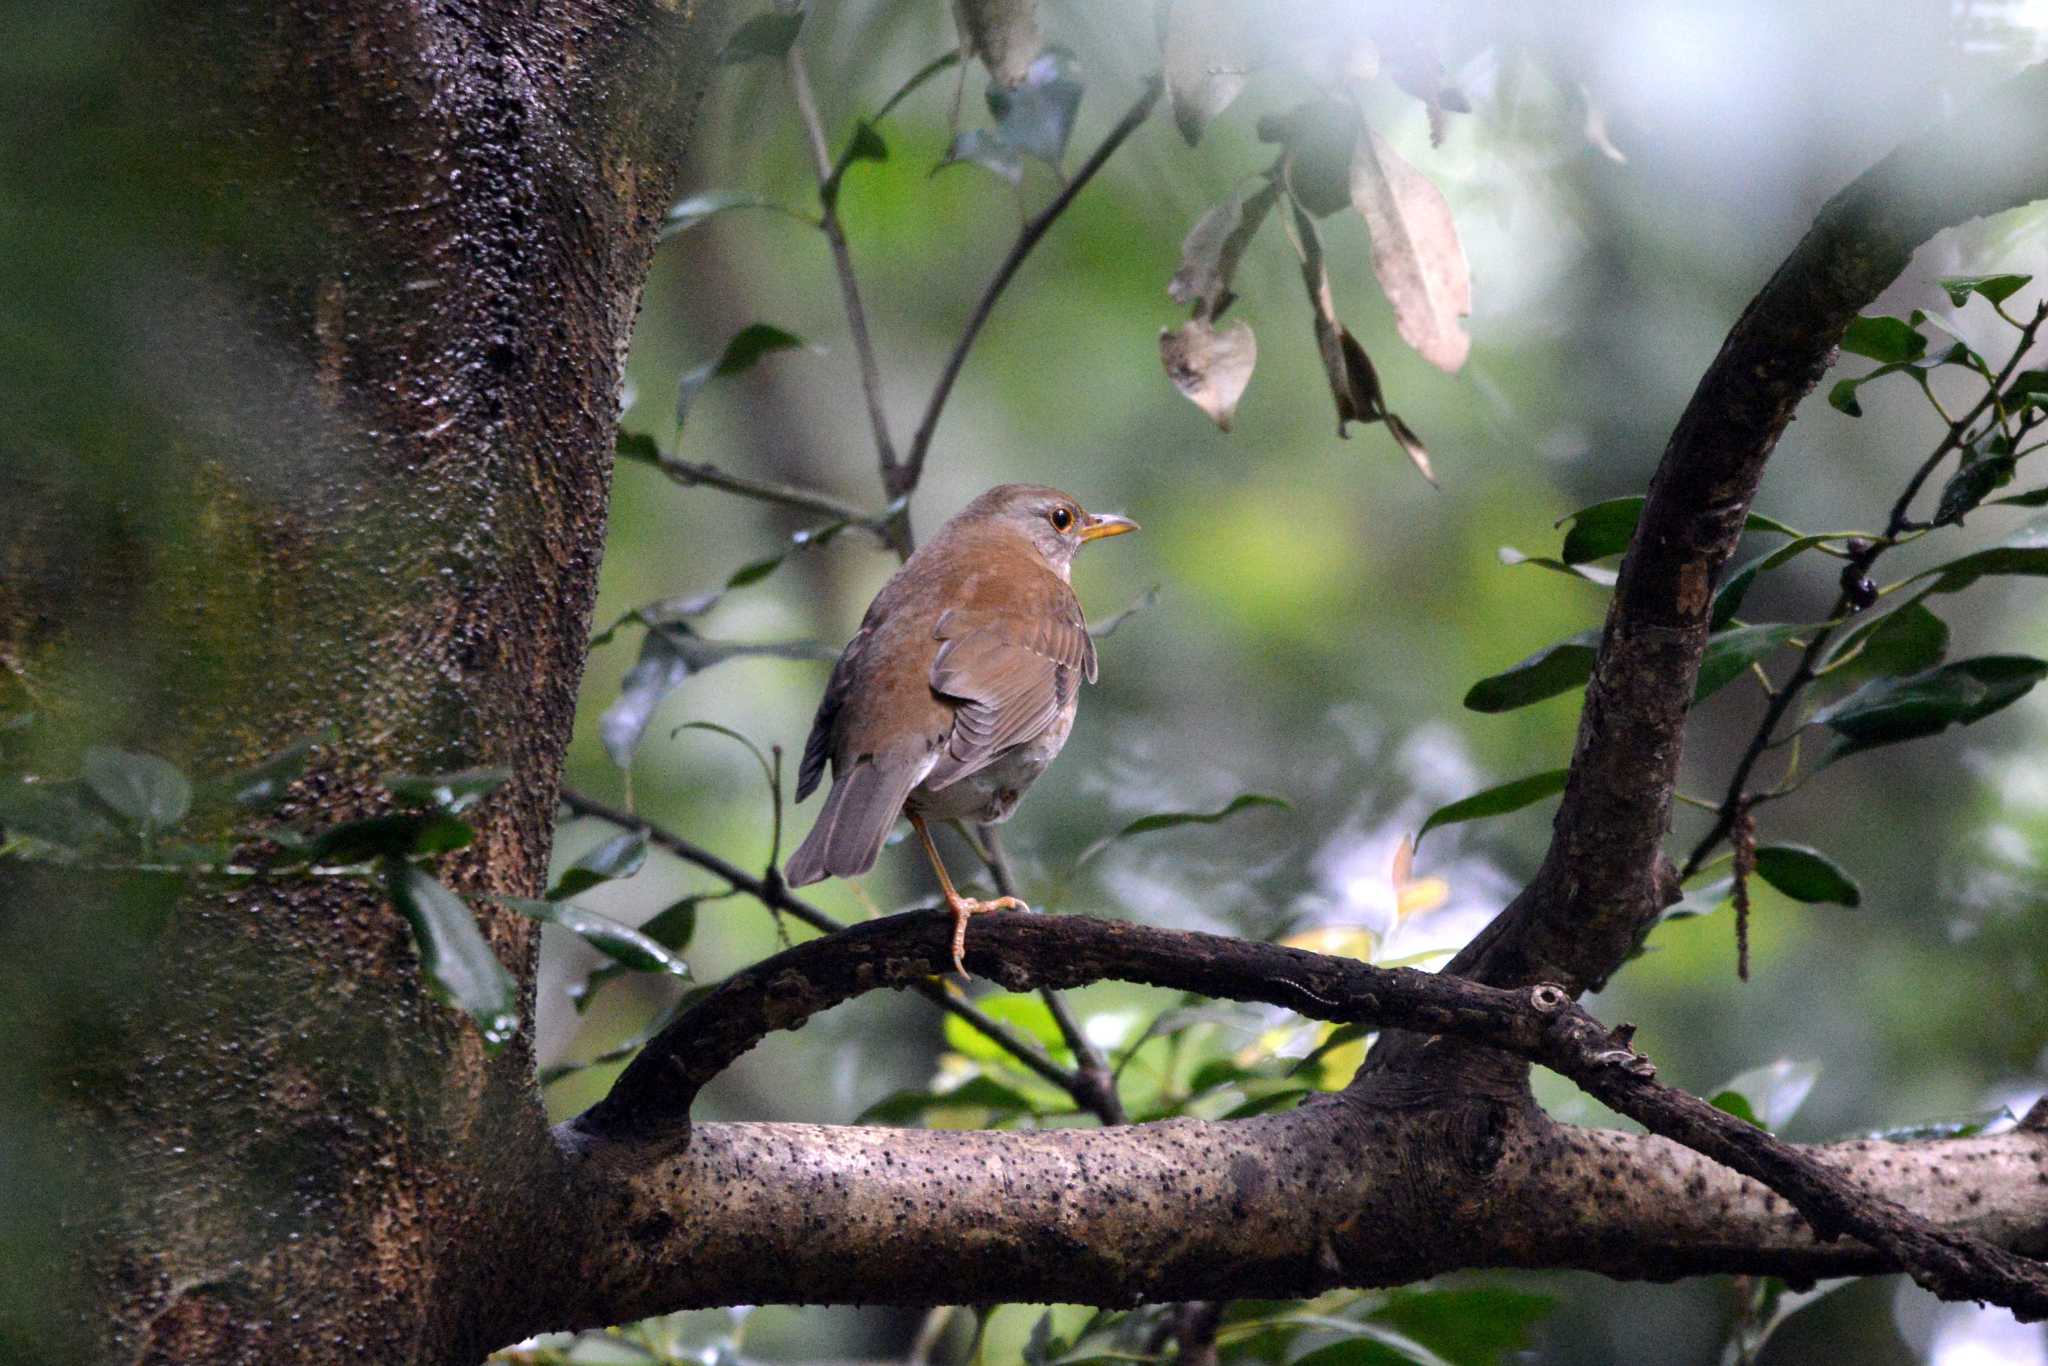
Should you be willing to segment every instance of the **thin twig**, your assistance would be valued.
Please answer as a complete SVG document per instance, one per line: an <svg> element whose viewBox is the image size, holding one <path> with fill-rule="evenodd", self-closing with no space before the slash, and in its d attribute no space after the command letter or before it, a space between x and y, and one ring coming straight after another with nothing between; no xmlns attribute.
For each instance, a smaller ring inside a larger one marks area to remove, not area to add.
<svg viewBox="0 0 2048 1366"><path fill-rule="evenodd" d="M797 508L867 527L877 526L877 515L864 508L826 493L780 482L737 475L709 464L684 461L668 455L647 462L673 481L685 487L709 486L755 500Z"/></svg>
<svg viewBox="0 0 2048 1366"><path fill-rule="evenodd" d="M766 877L756 877L698 845L635 814L611 806L566 786L559 794L559 801L576 815L605 821L622 829L642 833L649 842L683 860L705 869L774 911L787 913L827 935L846 928L840 921L789 891L773 868ZM925 979L907 984L910 989L961 1020L1016 1057L1025 1067L1072 1096L1077 1105L1087 1105L1088 1084L1075 1072L1060 1066L1035 1044L965 1001L958 999L936 981Z"/></svg>
<svg viewBox="0 0 2048 1366"><path fill-rule="evenodd" d="M902 485L888 490L894 497L917 487L938 422L968 352L1009 281L1045 233L1120 146L1148 117L1163 90L1163 83L1157 75L1149 80L1143 93L1046 208L1025 222L1016 240L985 289L940 376L899 471Z"/></svg>
<svg viewBox="0 0 2048 1366"><path fill-rule="evenodd" d="M1040 995L1076 1061L1077 1081L1088 1093L1075 1092L1076 1100L1107 1126L1130 1122L1122 1104L1112 1073L1105 1060L1075 1020L1061 995L1052 988L1041 988ZM1013 870L1001 840L999 827L991 823L978 827L979 849L1001 896L1020 896Z"/></svg>
<svg viewBox="0 0 2048 1366"><path fill-rule="evenodd" d="M811 150L818 182L821 207L820 226L830 244L859 367L884 487L890 497L896 496L897 460L884 409L879 369L847 241L837 213L838 184L801 47L792 44L786 57L789 79Z"/></svg>

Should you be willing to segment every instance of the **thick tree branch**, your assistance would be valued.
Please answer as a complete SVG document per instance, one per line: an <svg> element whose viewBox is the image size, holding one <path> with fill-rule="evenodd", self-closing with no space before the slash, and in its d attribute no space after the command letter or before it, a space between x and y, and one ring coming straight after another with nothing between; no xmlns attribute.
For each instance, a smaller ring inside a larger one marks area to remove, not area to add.
<svg viewBox="0 0 2048 1366"><path fill-rule="evenodd" d="M1935 1229L1891 1202L1862 1191L1796 1148L1692 1096L1656 1083L1653 1066L1629 1047L1627 1031L1609 1032L1553 985L1510 991L1410 969L1389 969L1246 940L1073 917L997 913L977 920L967 948L972 969L1015 990L1082 985L1108 976L1208 995L1285 1005L1313 1018L1386 1025L1488 1045L1543 1063L1634 1120L1761 1181L1790 1201L1825 1237L1851 1233L1893 1257L1926 1287L1948 1298L1991 1299L2029 1317L2048 1317L2048 1273L1980 1241ZM885 917L785 951L728 979L641 1050L604 1100L559 1130L565 1147L579 1151L596 1144L667 1144L687 1132L688 1108L698 1088L771 1032L799 1027L813 1015L869 990L912 984L945 969L951 940L951 918L938 910Z"/></svg>
<svg viewBox="0 0 2048 1366"><path fill-rule="evenodd" d="M1756 1183L1662 1138L1544 1125L1499 1124L1461 1132L1430 1110L1365 1115L1334 1099L1281 1114L1219 1124L1182 1120L1136 1126L997 1133L792 1125L700 1124L683 1152L596 1144L584 1153L579 1202L559 1223L594 1240L550 1287L569 1299L547 1321L593 1324L694 1306L785 1301L926 1304L1018 1300L1127 1305L1176 1297L1300 1297L1337 1285L1393 1285L1464 1267L1580 1268L1635 1280L1735 1271L1807 1279L1895 1270L1896 1262L1849 1238L1823 1244L1784 1202ZM2039 1253L2048 1239L2048 1136L2019 1131L1989 1138L1910 1144L1863 1141L1805 1151L1846 1185L1882 1191L1940 1230Z"/></svg>
<svg viewBox="0 0 2048 1366"><path fill-rule="evenodd" d="M1585 703L1569 779L1548 853L1531 885L1449 967L1454 972L1500 986L1556 981L1576 992L1602 984L1631 954L1644 927L1677 893L1661 844L1668 827L1684 726L1706 640L1713 585L1735 548L1767 460L1797 406L1827 369L1846 325L1902 271L1916 247L1944 228L2048 196L2048 66L2036 66L1991 91L1986 98L1896 150L1838 194L1735 325L1672 434L1620 574Z"/></svg>

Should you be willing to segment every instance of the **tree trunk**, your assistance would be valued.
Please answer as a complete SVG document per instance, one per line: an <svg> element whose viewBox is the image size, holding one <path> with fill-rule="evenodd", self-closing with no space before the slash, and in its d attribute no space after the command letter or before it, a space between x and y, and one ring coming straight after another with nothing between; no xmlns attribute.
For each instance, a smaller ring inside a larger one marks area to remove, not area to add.
<svg viewBox="0 0 2048 1366"><path fill-rule="evenodd" d="M618 386L639 292L709 42L699 5L593 3L536 9L338 1L139 16L105 40L130 58L92 72L103 105L118 71L166 71L166 83L116 100L80 166L132 176L154 196L123 254L74 243L123 287L88 325L127 342L115 442L64 416L11 439L0 626L12 686L59 681L27 698L58 745L96 738L164 755L201 774L256 760L298 737L335 729L279 816L307 830L379 809L381 774L503 764L516 776L473 815L480 835L447 870L459 888L532 895L541 887L602 550ZM0 1319L0 1343L58 1357L175 1362L463 1361L517 1336L539 1259L500 1230L541 1226L527 1207L558 1160L543 1125L526 1037L490 1054L474 1028L427 994L404 923L381 896L351 881L200 886L158 914L149 883L65 876L13 881L0 920L0 993L11 1039L47 1039L49 1052L7 1066L57 1117L35 1140L47 1190L86 1276L65 1328ZM502 911L483 918L496 952L530 993L537 927ZM56 1301L41 1293L0 1307L44 1319ZM148 149L175 148L174 175Z"/></svg>

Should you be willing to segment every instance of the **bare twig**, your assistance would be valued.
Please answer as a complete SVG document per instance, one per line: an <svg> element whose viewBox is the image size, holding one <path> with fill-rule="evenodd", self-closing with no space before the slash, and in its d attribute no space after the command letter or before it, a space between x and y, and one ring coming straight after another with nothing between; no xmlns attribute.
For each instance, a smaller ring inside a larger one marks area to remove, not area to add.
<svg viewBox="0 0 2048 1366"><path fill-rule="evenodd" d="M846 928L841 922L791 892L772 867L766 877L756 877L698 845L635 814L611 806L574 789L563 788L559 801L578 816L602 820L623 829L640 832L654 845L717 876L774 911L788 914L828 935ZM935 980L907 983L910 989L961 1020L1016 1057L1028 1069L1073 1096L1077 1105L1086 1106L1090 1087L1076 1072L1060 1066L1033 1042L953 994Z"/></svg>
<svg viewBox="0 0 2048 1366"><path fill-rule="evenodd" d="M812 154L818 182L821 207L820 226L830 244L857 359L884 487L892 498L904 490L896 488L898 463L884 408L880 372L846 238L837 211L839 185L800 45L791 45L786 58L789 78ZM892 525L901 525L901 518L892 520Z"/></svg>
<svg viewBox="0 0 2048 1366"><path fill-rule="evenodd" d="M1045 233L1120 146L1148 117L1163 90L1163 82L1156 76L1149 80L1142 94L1046 208L1025 221L1016 240L985 289L945 365L898 473L900 483L887 489L892 498L914 489L920 479L938 421L971 347L1009 281Z"/></svg>
<svg viewBox="0 0 2048 1366"><path fill-rule="evenodd" d="M1691 1095L1657 1083L1654 1066L1631 1047L1629 1027L1609 1031L1554 984L1508 990L1409 969L1388 969L1270 944L1079 917L994 912L978 920L965 952L976 971L1014 989L1073 986L1111 977L1202 994L1282 1005L1316 1019L1372 1024L1460 1038L1541 1063L1644 1127L1761 1182L1793 1204L1823 1239L1849 1234L1897 1260L1921 1285L1948 1299L1989 1299L2029 1318L2048 1317L2048 1269L1968 1234L1941 1229L1889 1200L1872 1194L1815 1156ZM687 1132L689 1107L697 1090L772 1031L797 1028L812 1015L873 989L911 985L944 968L951 956L952 920L942 908L883 917L798 946L735 974L681 1015L629 1064L608 1096L565 1127L564 1140L576 1148L602 1143L668 1142Z"/></svg>
<svg viewBox="0 0 2048 1366"><path fill-rule="evenodd" d="M759 501L791 507L871 528L878 528L879 522L877 515L862 507L823 492L771 480L757 479L734 474L707 463L688 462L668 455L648 462L673 481L686 487L702 485L713 487Z"/></svg>

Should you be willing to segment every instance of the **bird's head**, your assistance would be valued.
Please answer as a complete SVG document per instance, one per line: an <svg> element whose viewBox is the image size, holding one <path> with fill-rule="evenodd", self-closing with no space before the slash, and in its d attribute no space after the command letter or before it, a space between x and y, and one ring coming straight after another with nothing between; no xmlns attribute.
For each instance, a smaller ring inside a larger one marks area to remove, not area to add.
<svg viewBox="0 0 2048 1366"><path fill-rule="evenodd" d="M1000 521L1025 535L1048 564L1064 576L1081 546L1091 541L1140 529L1134 520L1115 514L1086 512L1072 496L1049 486L1025 484L1004 484L989 490L964 509L960 518L984 517Z"/></svg>

